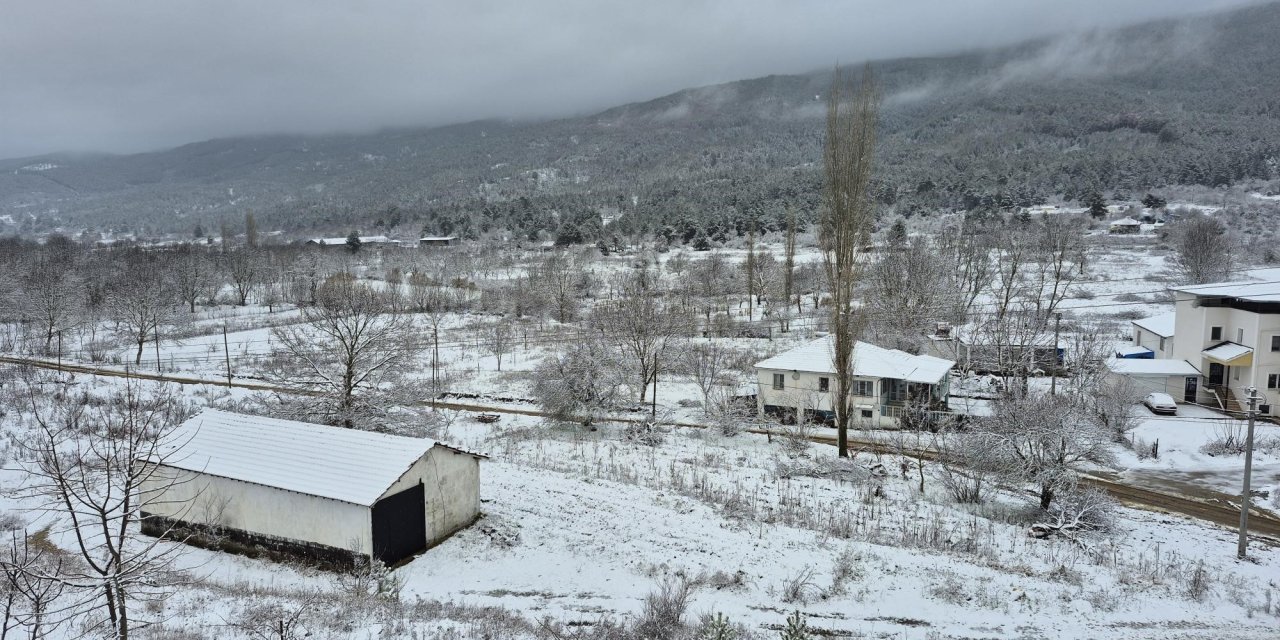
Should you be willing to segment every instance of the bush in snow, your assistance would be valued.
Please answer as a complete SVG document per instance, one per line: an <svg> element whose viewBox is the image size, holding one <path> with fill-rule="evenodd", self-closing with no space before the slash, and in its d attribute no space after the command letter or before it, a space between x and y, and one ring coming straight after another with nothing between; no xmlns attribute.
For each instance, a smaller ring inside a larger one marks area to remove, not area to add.
<svg viewBox="0 0 1280 640"><path fill-rule="evenodd" d="M642 638L672 638L685 628L685 617L696 585L681 577L665 579L656 590L647 595L634 628L635 634Z"/></svg>
<svg viewBox="0 0 1280 640"><path fill-rule="evenodd" d="M810 635L808 625L802 613L798 609L787 618L785 626L780 635L780 640L810 640Z"/></svg>

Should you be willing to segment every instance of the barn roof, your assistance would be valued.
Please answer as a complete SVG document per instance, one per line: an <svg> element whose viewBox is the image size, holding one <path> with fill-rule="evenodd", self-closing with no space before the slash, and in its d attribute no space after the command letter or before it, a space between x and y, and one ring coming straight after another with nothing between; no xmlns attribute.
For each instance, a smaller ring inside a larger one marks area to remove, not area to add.
<svg viewBox="0 0 1280 640"><path fill-rule="evenodd" d="M167 466L366 506L370 506L423 455L440 443L430 440L206 409L175 429L169 441L169 451L162 463Z"/></svg>
<svg viewBox="0 0 1280 640"><path fill-rule="evenodd" d="M934 384L946 377L955 362L927 355L915 355L858 341L855 346L853 360L854 376L864 377L899 379L914 382ZM754 367L763 369L792 370L816 373L834 373L833 355L834 351L832 336L828 336L810 342L757 363Z"/></svg>

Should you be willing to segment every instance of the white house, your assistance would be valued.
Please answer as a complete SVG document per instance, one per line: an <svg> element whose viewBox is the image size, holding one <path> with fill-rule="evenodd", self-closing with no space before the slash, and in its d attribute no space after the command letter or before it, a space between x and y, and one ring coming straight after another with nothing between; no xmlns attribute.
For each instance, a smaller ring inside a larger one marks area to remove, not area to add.
<svg viewBox="0 0 1280 640"><path fill-rule="evenodd" d="M1175 332L1175 312L1169 312L1146 318L1132 321L1133 329L1133 345L1139 347L1145 347L1153 352L1155 358L1167 359L1173 357L1173 348Z"/></svg>
<svg viewBox="0 0 1280 640"><path fill-rule="evenodd" d="M416 554L474 522L479 512L479 460L485 457L433 441L206 409L174 430L162 458L139 462L157 467L141 488L144 532L154 535L177 534L201 544L224 540L271 554L302 556L338 567L352 563L354 553L375 557L389 565Z"/></svg>
<svg viewBox="0 0 1280 640"><path fill-rule="evenodd" d="M955 362L927 355L912 355L902 351L882 348L865 342L857 342L853 360L854 376L852 394L860 416L869 426L892 427L905 406L918 401L933 410L946 410L949 391L949 375ZM774 356L756 364L758 390L757 395L758 411L763 414L828 422L835 416L832 401L836 383L833 355L834 338L827 336Z"/></svg>
<svg viewBox="0 0 1280 640"><path fill-rule="evenodd" d="M1262 395L1263 415L1280 415L1280 281L1230 282L1171 288L1175 295L1175 334L1177 338L1173 345L1173 358L1185 360L1197 366L1204 376L1204 389L1211 397L1201 401L1218 402L1227 410L1236 411L1242 408L1247 386L1255 386Z"/></svg>

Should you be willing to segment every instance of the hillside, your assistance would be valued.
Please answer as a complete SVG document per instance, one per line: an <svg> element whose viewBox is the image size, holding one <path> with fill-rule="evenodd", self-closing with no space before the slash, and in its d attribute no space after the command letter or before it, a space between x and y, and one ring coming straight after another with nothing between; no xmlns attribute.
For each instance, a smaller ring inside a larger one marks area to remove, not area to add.
<svg viewBox="0 0 1280 640"><path fill-rule="evenodd" d="M253 209L262 225L294 231L375 228L411 235L423 230L474 235L503 227L531 237L569 223L587 240L599 232L600 217L617 218L618 233L656 231L688 240L701 232L713 237L740 232L748 215L774 228L789 205L811 215L820 199L820 151L824 93L830 82L829 69L804 75L772 76L695 89L586 116L543 122L478 122L431 129L314 137L281 136L214 140L158 152L121 156L51 156L0 161L0 220L11 215L23 230L38 231L56 226L187 232L198 223L210 230ZM887 209L908 216L946 209L1003 208L1057 197L1075 199L1094 189L1121 195L1177 184L1213 187L1280 176L1280 52L1272 44L1280 26L1280 4L1273 3L1224 14L1074 36L988 52L874 63L884 94L877 195Z"/></svg>

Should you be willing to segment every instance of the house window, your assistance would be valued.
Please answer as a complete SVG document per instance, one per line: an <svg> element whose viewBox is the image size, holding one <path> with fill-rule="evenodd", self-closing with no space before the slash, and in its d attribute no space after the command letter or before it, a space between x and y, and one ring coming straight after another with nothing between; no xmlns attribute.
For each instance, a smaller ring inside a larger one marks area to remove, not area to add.
<svg viewBox="0 0 1280 640"><path fill-rule="evenodd" d="M818 392L829 392L830 388L830 381L828 377L819 377L818 384Z"/></svg>
<svg viewBox="0 0 1280 640"><path fill-rule="evenodd" d="M1219 326L1214 326L1216 327L1211 327L1211 340L1222 340L1222 333L1223 328Z"/></svg>
<svg viewBox="0 0 1280 640"><path fill-rule="evenodd" d="M869 419L873 417L873 413L871 409L861 409L861 417L865 419Z"/></svg>
<svg viewBox="0 0 1280 640"><path fill-rule="evenodd" d="M853 383L853 395L858 396L870 396L874 395L874 386L872 381L856 380Z"/></svg>
<svg viewBox="0 0 1280 640"><path fill-rule="evenodd" d="M1237 344L1243 344L1243 339L1244 335L1243 328L1237 328Z"/></svg>
<svg viewBox="0 0 1280 640"><path fill-rule="evenodd" d="M1267 389L1280 389L1280 374L1268 374L1267 383Z"/></svg>
<svg viewBox="0 0 1280 640"><path fill-rule="evenodd" d="M1164 352L1165 348L1165 339L1166 338L1162 337L1159 340L1159 350Z"/></svg>
<svg viewBox="0 0 1280 640"><path fill-rule="evenodd" d="M1271 352L1280 352L1280 335L1271 336L1270 349Z"/></svg>
<svg viewBox="0 0 1280 640"><path fill-rule="evenodd" d="M774 373L772 376L772 383L773 389L778 390L783 390L785 387L785 375L780 373Z"/></svg>

